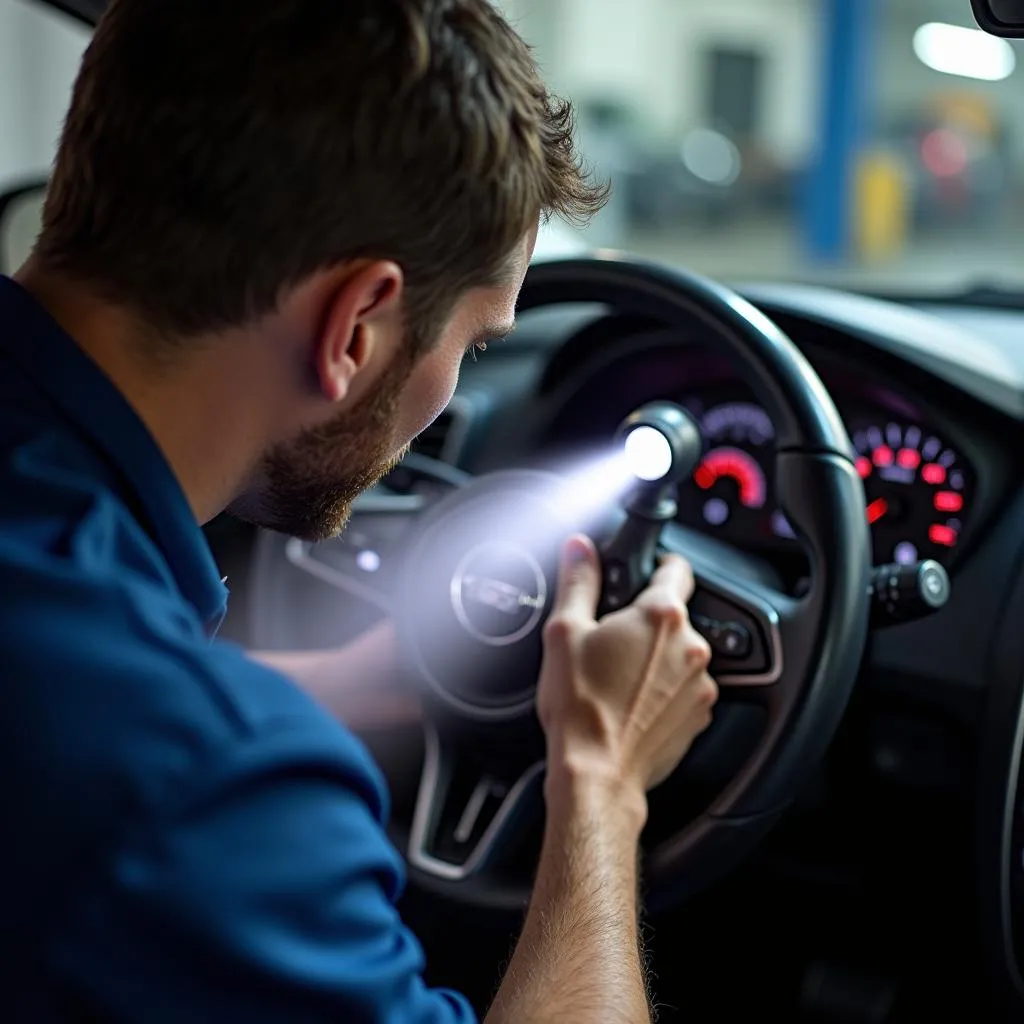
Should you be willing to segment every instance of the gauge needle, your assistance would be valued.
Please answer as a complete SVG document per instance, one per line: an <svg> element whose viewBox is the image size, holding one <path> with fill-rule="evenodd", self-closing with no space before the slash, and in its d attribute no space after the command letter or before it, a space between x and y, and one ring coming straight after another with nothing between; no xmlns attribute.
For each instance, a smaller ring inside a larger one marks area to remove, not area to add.
<svg viewBox="0 0 1024 1024"><path fill-rule="evenodd" d="M888 501L884 498L877 498L867 506L867 515L868 523L872 525L876 523L884 517L888 510Z"/></svg>

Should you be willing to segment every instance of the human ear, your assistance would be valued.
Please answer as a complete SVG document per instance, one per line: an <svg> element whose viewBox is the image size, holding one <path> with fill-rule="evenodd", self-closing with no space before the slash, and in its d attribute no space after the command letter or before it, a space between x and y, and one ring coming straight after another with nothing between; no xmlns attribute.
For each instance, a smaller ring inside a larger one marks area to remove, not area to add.
<svg viewBox="0 0 1024 1024"><path fill-rule="evenodd" d="M344 278L333 291L322 318L322 327L316 344L315 365L320 387L327 401L340 402L346 398L356 377L374 363L387 358L381 350L393 345L396 333L401 338L401 302L403 275L400 266L390 261L372 261L364 264Z"/></svg>

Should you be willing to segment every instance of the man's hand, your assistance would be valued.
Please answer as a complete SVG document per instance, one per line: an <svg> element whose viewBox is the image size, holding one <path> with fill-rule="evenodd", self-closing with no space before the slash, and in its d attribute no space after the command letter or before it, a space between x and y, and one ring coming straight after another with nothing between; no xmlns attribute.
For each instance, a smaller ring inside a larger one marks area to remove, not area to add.
<svg viewBox="0 0 1024 1024"><path fill-rule="evenodd" d="M250 652L250 656L288 676L353 731L368 731L415 723L421 720L421 704L415 695L401 689L398 683L398 643L393 622L386 620L346 646L323 651L299 652Z"/></svg>
<svg viewBox="0 0 1024 1024"><path fill-rule="evenodd" d="M677 765L697 735L709 725L718 689L706 672L711 654L708 643L690 624L686 606L695 586L689 564L674 555L664 560L647 587L631 606L594 621L601 590L600 568L594 548L585 538L574 538L567 544L555 606L545 629L545 656L538 691L538 712L548 740L548 791L583 781L615 788L627 799L641 800L647 790L664 780Z"/></svg>
<svg viewBox="0 0 1024 1024"><path fill-rule="evenodd" d="M639 948L637 894L638 845L647 812L646 791L668 776L709 721L718 690L706 672L711 657L707 642L691 627L685 605L694 588L690 568L682 559L667 557L635 604L595 621L602 580L597 552L586 538L573 538L566 546L556 603L545 631L545 653L539 686L538 712L547 737L547 818L543 848L530 910L514 956L486 1024L591 1024L641 1024L650 1020Z"/></svg>

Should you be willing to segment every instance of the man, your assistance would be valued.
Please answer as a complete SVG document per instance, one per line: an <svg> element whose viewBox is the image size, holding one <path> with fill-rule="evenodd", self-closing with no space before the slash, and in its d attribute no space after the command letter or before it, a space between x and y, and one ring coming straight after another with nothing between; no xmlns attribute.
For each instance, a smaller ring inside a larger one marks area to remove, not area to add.
<svg viewBox="0 0 1024 1024"><path fill-rule="evenodd" d="M547 96L527 47L485 0L113 0L86 54L63 135L37 250L15 280L0 280L0 589L5 713L2 726L5 1009L9 1020L465 1022L473 1013L459 996L424 986L422 950L395 913L402 863L383 835L384 787L364 748L323 707L284 675L213 639L226 596L198 526L225 509L268 528L319 539L341 530L353 498L384 473L451 397L464 351L509 329L541 215L586 219L603 199L579 168L569 107ZM568 540L556 606L547 628L537 710L547 735L547 826L535 891L519 945L486 1020L521 1024L648 1020L637 933L637 850L649 788L667 776L708 721L717 690L706 673L710 653L684 613L693 582L686 564L668 559L633 607L595 622L600 569L589 541ZM323 697L325 666L298 658L290 663Z"/></svg>

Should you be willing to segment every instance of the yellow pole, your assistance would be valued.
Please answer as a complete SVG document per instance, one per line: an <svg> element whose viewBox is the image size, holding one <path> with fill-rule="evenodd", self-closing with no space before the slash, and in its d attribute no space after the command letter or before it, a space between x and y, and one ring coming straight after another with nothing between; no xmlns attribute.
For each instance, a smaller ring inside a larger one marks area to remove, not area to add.
<svg viewBox="0 0 1024 1024"><path fill-rule="evenodd" d="M910 212L907 177L901 164L894 156L881 152L867 152L860 158L856 175L854 223L856 251L861 260L868 263L878 263L896 258L905 246Z"/></svg>

